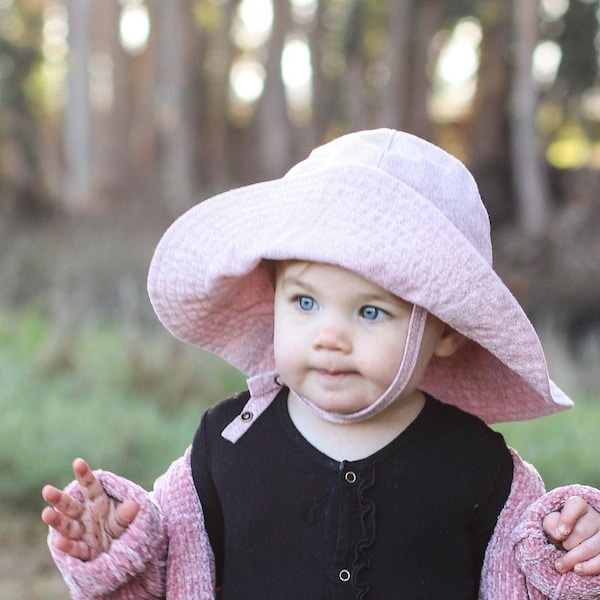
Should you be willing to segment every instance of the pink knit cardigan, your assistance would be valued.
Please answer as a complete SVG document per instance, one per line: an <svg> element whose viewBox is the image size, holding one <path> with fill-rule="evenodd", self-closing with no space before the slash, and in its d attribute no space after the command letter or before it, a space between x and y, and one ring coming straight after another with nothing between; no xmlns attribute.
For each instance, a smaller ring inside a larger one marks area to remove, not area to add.
<svg viewBox="0 0 600 600"><path fill-rule="evenodd" d="M156 599L179 600L211 600L215 598L215 582L213 556L203 524L202 511L191 476L189 447L184 456L174 462L166 473L157 480L153 492L149 493L131 482L110 473L99 471L95 473L109 494L117 499L134 498L141 506L140 512L121 538L113 542L110 551L89 562L83 562L58 551L53 544L55 532L51 531L49 541L51 552L70 590L73 599L134 600ZM479 598L489 600L576 600L600 598L600 576L591 577L579 576L572 572L560 575L552 565L562 552L547 541L541 525L543 517L549 512L559 509L567 498L579 494L600 511L600 490L574 484L545 493L543 483L536 471L513 451L514 475L512 489L487 550L483 568ZM69 493L81 497L74 483L70 485Z"/></svg>

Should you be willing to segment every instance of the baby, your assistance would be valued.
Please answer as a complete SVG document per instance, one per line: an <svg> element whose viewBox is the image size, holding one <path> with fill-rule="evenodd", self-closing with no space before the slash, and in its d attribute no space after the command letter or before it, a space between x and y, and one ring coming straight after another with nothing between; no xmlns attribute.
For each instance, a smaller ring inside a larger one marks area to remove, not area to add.
<svg viewBox="0 0 600 600"><path fill-rule="evenodd" d="M41 517L51 527L50 548L75 598L264 599L348 598L489 599L596 598L600 587L600 491L583 486L569 486L546 493L539 477L486 423L539 417L570 407L571 401L550 381L538 337L516 300L493 270L488 217L471 176L460 162L430 143L401 132L385 129L348 134L317 149L282 178L233 190L199 204L174 223L158 245L150 270L148 291L159 318L175 336L216 353L249 375L248 389L206 411L189 448L156 482L153 494L109 472L92 472L82 459L74 461L75 482L64 492L47 485L42 493L50 504Z"/></svg>

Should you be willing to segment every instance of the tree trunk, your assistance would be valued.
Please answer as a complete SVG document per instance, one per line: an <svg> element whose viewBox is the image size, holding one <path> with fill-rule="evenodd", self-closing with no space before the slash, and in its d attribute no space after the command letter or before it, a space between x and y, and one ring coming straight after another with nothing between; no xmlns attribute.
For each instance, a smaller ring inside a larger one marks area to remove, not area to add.
<svg viewBox="0 0 600 600"><path fill-rule="evenodd" d="M324 48L324 16L326 8L326 2L317 0L314 14L309 22L303 22L300 29L306 36L306 42L308 46L310 55L310 63L312 72L310 116L306 123L292 125L293 137L292 151L293 163L305 157L313 148L322 143L327 134L327 130L330 122L330 108L332 92L330 81L325 77L322 64Z"/></svg>
<svg viewBox="0 0 600 600"><path fill-rule="evenodd" d="M324 45L324 24L325 4L324 0L318 0L313 22L308 32L308 42L310 51L312 74L312 117L311 122L306 128L310 131L304 139L305 145L301 151L303 155L324 140L330 119L329 109L331 94L330 86L327 79L324 75L322 65Z"/></svg>
<svg viewBox="0 0 600 600"><path fill-rule="evenodd" d="M195 199L192 163L192 133L190 125L190 107L188 106L191 68L190 45L190 29L193 25L189 3L184 0L156 0L157 58L157 121L161 151L160 156L160 182L162 193L166 197L167 203L176 214L181 212L193 204Z"/></svg>
<svg viewBox="0 0 600 600"><path fill-rule="evenodd" d="M94 136L92 145L94 205L102 205L108 202L112 204L122 202L126 191L131 190L131 156L129 143L131 130L132 101L131 76L126 58L120 44L118 34L120 10L117 0L101 3L95 3L92 8L93 31L92 44L94 50L91 55L90 67L92 71L91 102L93 113Z"/></svg>
<svg viewBox="0 0 600 600"><path fill-rule="evenodd" d="M266 74L263 94L258 102L257 111L255 118L256 132L258 143L256 150L257 154L260 158L260 175L251 179L269 179L279 177L287 170L293 161L291 154L291 126L288 118L285 91L281 70L281 58L287 36L290 30L291 20L291 13L289 0L281 0L273 2L273 25L267 48L267 57L265 67Z"/></svg>
<svg viewBox="0 0 600 600"><path fill-rule="evenodd" d="M410 39L412 0L391 0L388 4L385 62L389 73L389 79L383 93L381 113L379 121L381 126L403 129L407 128L407 102L409 82Z"/></svg>
<svg viewBox="0 0 600 600"><path fill-rule="evenodd" d="M200 133L198 141L199 150L198 165L201 186L213 189L221 189L231 182L228 155L228 99L229 77L233 55L233 50L229 33L231 29L233 17L238 3L229 1L214 9L221 11L218 25L212 30L203 32L202 38L199 42L196 56L202 57L199 61L200 65L194 80L194 96L202 99L201 105L194 108L199 122Z"/></svg>
<svg viewBox="0 0 600 600"><path fill-rule="evenodd" d="M437 0L425 0L416 3L413 20L411 45L412 49L410 60L411 70L408 80L409 84L405 101L408 106L408 112L406 120L402 125L405 130L426 139L432 139L433 129L428 110L428 99L430 87L430 81L428 76L430 55L430 46L434 35L439 30L447 8L444 3Z"/></svg>
<svg viewBox="0 0 600 600"><path fill-rule="evenodd" d="M158 137L156 113L156 96L158 71L156 67L158 59L157 38L158 8L151 2L147 2L151 28L147 46L143 54L129 58L128 63L130 70L131 89L133 96L131 111L131 129L130 150L131 154L132 184L135 188L134 197L143 205L146 212L151 207L160 211L164 210L160 190L160 165L158 153Z"/></svg>
<svg viewBox="0 0 600 600"><path fill-rule="evenodd" d="M538 147L538 138L535 120L536 116L537 96L535 85L532 79L532 57L538 38L538 2L534 0L513 0L514 33L513 60L514 67L511 103L511 135L514 185L518 206L519 224L526 233L534 236L543 233L549 218L549 190Z"/></svg>
<svg viewBox="0 0 600 600"><path fill-rule="evenodd" d="M507 37L511 21L511 9L509 5L498 3L496 12L487 11L485 18L480 19L482 30L482 39L480 47L480 61L476 93L468 119L459 132L466 147L467 163L478 183L481 194L489 213L493 225L509 222L513 217L509 124L507 107L509 103L511 84L511 61L510 50L507 43Z"/></svg>
<svg viewBox="0 0 600 600"><path fill-rule="evenodd" d="M354 0L350 13L347 26L345 47L346 59L346 71L343 82L343 91L344 97L343 104L349 131L363 130L369 126L368 109L366 105L365 72L367 62L364 53L364 33L369 7L361 0Z"/></svg>
<svg viewBox="0 0 600 600"><path fill-rule="evenodd" d="M91 143L92 137L89 83L89 69L91 30L91 18L92 4L91 0L68 0L67 7L69 22L69 49L68 94L64 117L65 171L64 193L67 206L72 210L81 211L89 208L92 183L92 174Z"/></svg>

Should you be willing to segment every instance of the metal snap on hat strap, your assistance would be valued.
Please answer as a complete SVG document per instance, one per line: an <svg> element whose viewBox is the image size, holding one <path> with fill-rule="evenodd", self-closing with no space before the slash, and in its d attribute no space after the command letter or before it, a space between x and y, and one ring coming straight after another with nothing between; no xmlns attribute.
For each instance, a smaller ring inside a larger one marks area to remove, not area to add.
<svg viewBox="0 0 600 600"><path fill-rule="evenodd" d="M281 389L277 371L272 371L249 378L247 381L250 398L240 413L221 433L222 437L233 443L237 442L241 437L252 425L259 416L267 409Z"/></svg>
<svg viewBox="0 0 600 600"><path fill-rule="evenodd" d="M291 389L290 390L296 397L314 412L327 421L341 424L354 423L366 420L381 412L393 403L406 387L414 371L426 323L427 310L414 304L409 323L405 347L401 363L395 378L386 391L372 404L358 411L351 413L337 413L324 410L316 405L309 399L298 394Z"/></svg>

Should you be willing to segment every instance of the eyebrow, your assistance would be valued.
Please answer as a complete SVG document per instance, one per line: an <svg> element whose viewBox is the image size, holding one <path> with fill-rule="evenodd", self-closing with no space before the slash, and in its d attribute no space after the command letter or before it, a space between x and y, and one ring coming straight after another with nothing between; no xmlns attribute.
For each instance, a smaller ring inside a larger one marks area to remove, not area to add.
<svg viewBox="0 0 600 600"><path fill-rule="evenodd" d="M285 287L296 286L301 287L309 291L314 292L315 288L309 283L295 276L285 275L280 278L279 283L283 288Z"/></svg>
<svg viewBox="0 0 600 600"><path fill-rule="evenodd" d="M383 291L385 292L370 292L362 294L359 294L359 296L365 298L365 300L372 299L378 301L386 301L397 302L402 300L397 297L389 292Z"/></svg>
<svg viewBox="0 0 600 600"><path fill-rule="evenodd" d="M366 304L382 302L394 304L399 306L410 303L384 289L380 291L370 291L358 294L357 297L360 301ZM297 286L311 293L317 291L310 283L295 276L291 275L284 275L280 280L280 286L284 289L293 286Z"/></svg>
<svg viewBox="0 0 600 600"><path fill-rule="evenodd" d="M411 304L406 301L385 290L382 292L378 292L362 294L359 294L359 298L366 304L375 303L381 303L392 304L396 306L402 307L406 304Z"/></svg>

